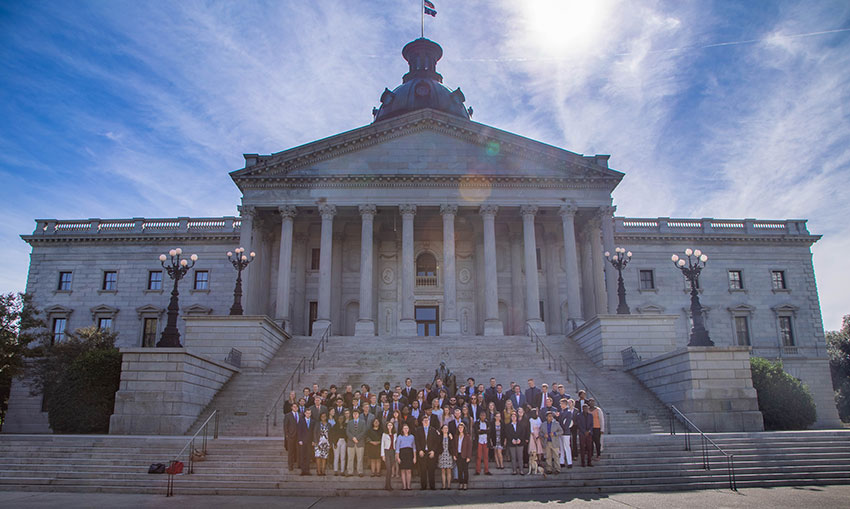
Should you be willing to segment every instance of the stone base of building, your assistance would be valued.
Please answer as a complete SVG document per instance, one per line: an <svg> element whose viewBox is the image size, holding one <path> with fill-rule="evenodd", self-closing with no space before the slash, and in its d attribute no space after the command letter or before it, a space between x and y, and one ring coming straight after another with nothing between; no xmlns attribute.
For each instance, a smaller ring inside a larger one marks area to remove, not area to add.
<svg viewBox="0 0 850 509"><path fill-rule="evenodd" d="M399 321L398 328L398 335L405 337L417 336L417 325L415 321L411 319L403 319Z"/></svg>
<svg viewBox="0 0 850 509"><path fill-rule="evenodd" d="M367 320L359 319L355 324L355 328L354 335L361 337L368 337L375 336L375 323L371 320Z"/></svg>
<svg viewBox="0 0 850 509"><path fill-rule="evenodd" d="M320 319L313 322L312 329L312 337L318 338L324 335L325 331L330 327L331 323L329 320Z"/></svg>
<svg viewBox="0 0 850 509"><path fill-rule="evenodd" d="M489 319L485 320L484 327L484 336L500 336L504 335L504 329L503 324L501 320L495 319Z"/></svg>
<svg viewBox="0 0 850 509"><path fill-rule="evenodd" d="M442 321L440 335L445 336L460 336L460 325L458 320L454 319L447 319Z"/></svg>
<svg viewBox="0 0 850 509"><path fill-rule="evenodd" d="M835 395L830 374L829 362L828 358L807 358L790 356L782 358L783 369L793 376L801 380L810 389L816 406L817 419L812 428L825 429L843 429L843 424L839 417L835 401Z"/></svg>
<svg viewBox="0 0 850 509"><path fill-rule="evenodd" d="M184 316L185 326L184 345L189 352L213 360L224 362L233 348L241 353L241 367L263 369L290 336L267 316Z"/></svg>
<svg viewBox="0 0 850 509"><path fill-rule="evenodd" d="M3 424L2 433L41 434L51 433L48 418L48 413L42 411L42 402L43 398L41 394L31 395L30 390L30 379L25 376L12 379L8 403L8 409Z"/></svg>
<svg viewBox="0 0 850 509"><path fill-rule="evenodd" d="M547 333L546 332L546 327L545 323L541 320L527 320L526 325L527 329L531 329L537 336L541 337L545 337Z"/></svg>
<svg viewBox="0 0 850 509"><path fill-rule="evenodd" d="M627 369L667 405L674 405L704 432L764 431L763 418L758 406L757 394L752 384L749 347L685 347L635 364Z"/></svg>
<svg viewBox="0 0 850 509"><path fill-rule="evenodd" d="M239 369L229 365L211 360L192 353L183 348L122 348L122 369L119 389L115 396L114 412L110 419L110 434L180 435L186 433L206 406L220 389Z"/></svg>
<svg viewBox="0 0 850 509"><path fill-rule="evenodd" d="M624 363L623 351L631 346L641 359L650 359L676 349L676 321L678 317L674 315L631 315L599 315L578 326L569 336L585 351L596 365L604 367L623 367Z"/></svg>

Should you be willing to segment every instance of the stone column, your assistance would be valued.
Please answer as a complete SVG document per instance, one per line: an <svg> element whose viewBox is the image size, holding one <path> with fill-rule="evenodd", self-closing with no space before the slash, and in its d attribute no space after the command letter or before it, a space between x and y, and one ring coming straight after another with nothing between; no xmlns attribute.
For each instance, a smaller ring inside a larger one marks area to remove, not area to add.
<svg viewBox="0 0 850 509"><path fill-rule="evenodd" d="M567 295L568 321L568 330L564 333L569 333L573 329L583 323L582 302L580 293L578 261L574 221L577 208L573 203L560 207L559 212L562 218L564 241L564 248Z"/></svg>
<svg viewBox="0 0 850 509"><path fill-rule="evenodd" d="M560 289L559 271L560 263L558 250L560 244L557 240L557 236L549 231L554 225L547 225L543 253L544 265L543 278L548 296L545 303L547 303L544 314L541 318L546 324L547 333L556 334L563 334L563 321L561 309L561 305L563 298Z"/></svg>
<svg viewBox="0 0 850 509"><path fill-rule="evenodd" d="M256 214L256 209L252 206L243 206L239 206L240 215L242 219L240 229L240 247L243 247L247 253L254 251L253 243L254 225L254 218ZM254 301L253 295L256 289L254 282L254 273L258 271L253 269L253 263L244 269L243 274L243 309L245 315L251 315L256 311Z"/></svg>
<svg viewBox="0 0 850 509"><path fill-rule="evenodd" d="M317 320L313 323L313 337L321 337L330 325L331 307L332 252L333 246L333 219L336 212L336 206L329 204L323 204L318 207L322 219L320 253L320 260L318 294Z"/></svg>
<svg viewBox="0 0 850 509"><path fill-rule="evenodd" d="M402 311L398 334L402 336L417 336L414 312L414 274L415 270L414 255L414 218L416 211L416 206L412 204L404 204L399 206L399 210L402 216L402 261L401 265L402 299Z"/></svg>
<svg viewBox="0 0 850 509"><path fill-rule="evenodd" d="M596 314L607 314L608 310L605 284L604 277L604 267L606 263L601 246L600 220L598 216L590 221L588 227L588 236L591 248L591 255L592 277L594 289L595 304Z"/></svg>
<svg viewBox="0 0 850 509"><path fill-rule="evenodd" d="M540 336L546 336L545 323L540 319L539 294L539 283L536 250L535 226L534 221L538 208L532 205L522 205L520 209L523 221L523 238L526 286L526 325Z"/></svg>
<svg viewBox="0 0 850 509"><path fill-rule="evenodd" d="M281 230L276 304L276 319L281 322L286 332L292 332L290 306L292 261L293 247L293 221L297 211L296 206L282 206L278 209L282 219Z"/></svg>
<svg viewBox="0 0 850 509"><path fill-rule="evenodd" d="M343 247L345 243L345 236L343 232L338 231L333 234L333 242L331 266L331 287L333 290L331 293L331 334L341 335L345 334L345 322L342 297L343 293ZM345 225L341 225L339 229L343 230Z"/></svg>
<svg viewBox="0 0 850 509"><path fill-rule="evenodd" d="M375 326L372 307L373 299L373 225L376 209L376 205L360 205L359 209L361 216L361 240L360 273L359 312L359 317L355 327L355 336L375 336Z"/></svg>
<svg viewBox="0 0 850 509"><path fill-rule="evenodd" d="M445 204L440 206L440 210L443 220L443 284L444 292L443 317L440 334L448 336L457 336L460 332L457 310L455 243L454 223L457 212L457 205Z"/></svg>
<svg viewBox="0 0 850 509"><path fill-rule="evenodd" d="M485 298L485 310L484 336L504 335L504 329L498 313L498 290L496 252L495 231L494 219L499 207L495 205L482 205L479 211L483 221Z"/></svg>
<svg viewBox="0 0 850 509"><path fill-rule="evenodd" d="M309 235L305 233L296 233L294 236L294 260L295 270L294 293L292 305L292 313L290 318L293 326L293 332L300 335L306 335L308 331L307 317L305 312L306 300L306 278L309 243Z"/></svg>
<svg viewBox="0 0 850 509"><path fill-rule="evenodd" d="M522 237L518 234L511 233L509 237L510 247L511 273L511 303L510 324L504 324L506 329L506 333L512 335L522 335L526 334L524 327L523 309L524 307L524 285L522 273Z"/></svg>
<svg viewBox="0 0 850 509"><path fill-rule="evenodd" d="M614 241L613 215L616 210L616 206L600 207L600 216L602 233L603 249L604 252L614 253L615 248ZM618 284L617 280L618 276L617 272L607 259L604 263L605 284L607 295L607 310L609 314L616 314L618 305L618 296L617 292Z"/></svg>

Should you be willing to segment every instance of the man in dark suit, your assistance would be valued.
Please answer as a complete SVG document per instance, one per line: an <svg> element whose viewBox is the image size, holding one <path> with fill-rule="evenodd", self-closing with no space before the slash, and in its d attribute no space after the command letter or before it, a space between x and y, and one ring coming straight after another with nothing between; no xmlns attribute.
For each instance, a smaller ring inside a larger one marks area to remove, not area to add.
<svg viewBox="0 0 850 509"><path fill-rule="evenodd" d="M298 459L298 429L300 422L303 418L299 413L297 402L290 405L290 411L285 414L283 423L285 438L285 448L287 452L288 466L290 472L293 471Z"/></svg>
<svg viewBox="0 0 850 509"><path fill-rule="evenodd" d="M386 401L390 401L392 392L391 385L388 381L383 384L383 390L379 392L377 398L378 402L382 402L382 397L386 397Z"/></svg>
<svg viewBox="0 0 850 509"><path fill-rule="evenodd" d="M429 416L423 416L421 420L421 427L416 430L415 435L415 440L418 458L417 462L419 466L420 476L421 490L431 489L435 490L435 471L437 459L442 452L442 441L436 428L431 425Z"/></svg>
<svg viewBox="0 0 850 509"><path fill-rule="evenodd" d="M521 389L519 385L514 385L514 393L510 398L513 404L514 411L522 407L526 407L526 397L522 394Z"/></svg>
<svg viewBox="0 0 850 509"><path fill-rule="evenodd" d="M334 403L334 408L336 409L336 413L337 419L338 417L343 415L346 408L344 404L344 401L342 397L337 397L335 402Z"/></svg>
<svg viewBox="0 0 850 509"><path fill-rule="evenodd" d="M495 378L490 378L489 384L491 385L484 391L485 404L489 404L490 401L495 401L495 395L497 391L497 386Z"/></svg>
<svg viewBox="0 0 850 509"><path fill-rule="evenodd" d="M429 404L435 399L440 398L440 391L446 391L446 390L441 379L437 378L435 381L434 385L431 390L428 394L427 403Z"/></svg>
<svg viewBox="0 0 850 509"><path fill-rule="evenodd" d="M390 403L384 402L382 406L382 409L378 415L378 419L380 420L381 424L381 429L386 429L386 424L392 417L393 413L390 407Z"/></svg>
<svg viewBox="0 0 850 509"><path fill-rule="evenodd" d="M572 457L571 434L571 429L573 425L573 419L575 415L574 411L569 406L569 400L566 398L562 398L559 403L560 410L557 416L557 420L561 427L563 432L560 438L560 461L562 467L572 468Z"/></svg>
<svg viewBox="0 0 850 509"><path fill-rule="evenodd" d="M483 394L479 394L477 397L473 397L467 405L469 409L470 420L471 420L473 424L479 420L479 416L483 413L486 413L486 406L483 399Z"/></svg>
<svg viewBox="0 0 850 509"><path fill-rule="evenodd" d="M593 417L590 412L590 405L585 405L583 410L575 419L578 428L581 465L592 467L592 441Z"/></svg>
<svg viewBox="0 0 850 509"><path fill-rule="evenodd" d="M329 412L327 407L323 404L321 396L318 395L314 396L314 400L313 405L309 408L312 408L312 414L317 423L322 413L326 414Z"/></svg>
<svg viewBox="0 0 850 509"><path fill-rule="evenodd" d="M497 384L495 393L494 391L492 402L493 401L496 407L499 412L503 412L505 407L506 400L509 399L508 395L503 393L503 388L501 384Z"/></svg>
<svg viewBox="0 0 850 509"><path fill-rule="evenodd" d="M389 403L391 412L397 410L398 410L400 413L404 406L408 406L410 404L402 400L402 395L398 393L393 393L392 398Z"/></svg>
<svg viewBox="0 0 850 509"><path fill-rule="evenodd" d="M412 381L410 378L406 378L405 382L405 386L402 390L402 394L408 406L416 399L418 393L416 389L412 385Z"/></svg>
<svg viewBox="0 0 850 509"><path fill-rule="evenodd" d="M541 405L541 401L542 393L540 389L536 387L534 379L528 379L528 388L525 392L526 404L531 408L539 408Z"/></svg>
<svg viewBox="0 0 850 509"><path fill-rule="evenodd" d="M306 409L303 418L299 423L298 428L297 437L299 449L299 456L301 472L302 476L310 475L310 459L314 456L313 451L315 445L313 441L315 428L317 424L317 420L312 417L312 407Z"/></svg>

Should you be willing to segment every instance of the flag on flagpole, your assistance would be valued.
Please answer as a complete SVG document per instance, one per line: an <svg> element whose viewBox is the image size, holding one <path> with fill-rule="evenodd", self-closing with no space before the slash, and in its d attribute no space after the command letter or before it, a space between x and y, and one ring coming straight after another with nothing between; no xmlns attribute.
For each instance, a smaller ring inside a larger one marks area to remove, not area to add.
<svg viewBox="0 0 850 509"><path fill-rule="evenodd" d="M432 1L427 0L423 0L423 4L424 14L429 15L433 17L436 17L437 12L435 8L435 6Z"/></svg>

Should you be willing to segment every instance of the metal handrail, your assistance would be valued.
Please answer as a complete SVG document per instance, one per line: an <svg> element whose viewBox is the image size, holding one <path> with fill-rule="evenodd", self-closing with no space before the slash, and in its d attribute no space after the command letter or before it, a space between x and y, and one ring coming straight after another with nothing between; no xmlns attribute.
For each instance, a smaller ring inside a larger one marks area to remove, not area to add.
<svg viewBox="0 0 850 509"><path fill-rule="evenodd" d="M315 367L316 361L320 360L321 353L325 352L325 347L329 342L331 324L329 323L322 335L318 343L309 358L302 357L292 374L282 388L274 402L267 411L265 416L266 426L266 437L270 436L270 421L272 426L278 426L278 410L280 404L291 385L294 390L294 384L301 381L301 375L313 370Z"/></svg>
<svg viewBox="0 0 850 509"><path fill-rule="evenodd" d="M208 424L214 419L214 427L212 440L218 439L219 423L219 415L218 410L214 410L178 453L169 462L169 468L178 462L188 448L188 456L186 474L189 475L194 473L194 463L195 441L202 432L201 452L206 456L207 450ZM173 475L169 474L168 479L166 496L173 496Z"/></svg>
<svg viewBox="0 0 850 509"><path fill-rule="evenodd" d="M685 426L685 451L691 451L690 428L692 428L701 436L701 447L703 467L704 470L711 470L709 454L709 445L714 447L726 460L727 472L730 490L737 491L736 479L734 465L734 454L728 453L724 450L691 421L678 409L674 405L670 405L671 412L670 415L671 436L676 435L675 422L677 417Z"/></svg>
<svg viewBox="0 0 850 509"><path fill-rule="evenodd" d="M548 354L549 369L553 371L553 365L557 366L557 370L566 376L567 382L570 382L570 373L574 376L576 394L581 388L585 391L587 395L601 405L601 401L594 395L587 385L564 357L560 354L556 359L543 341L530 325L527 325L527 331L532 341L536 343L536 352L541 353L543 360L547 360ZM610 420L606 418L605 423L606 433L610 433Z"/></svg>

